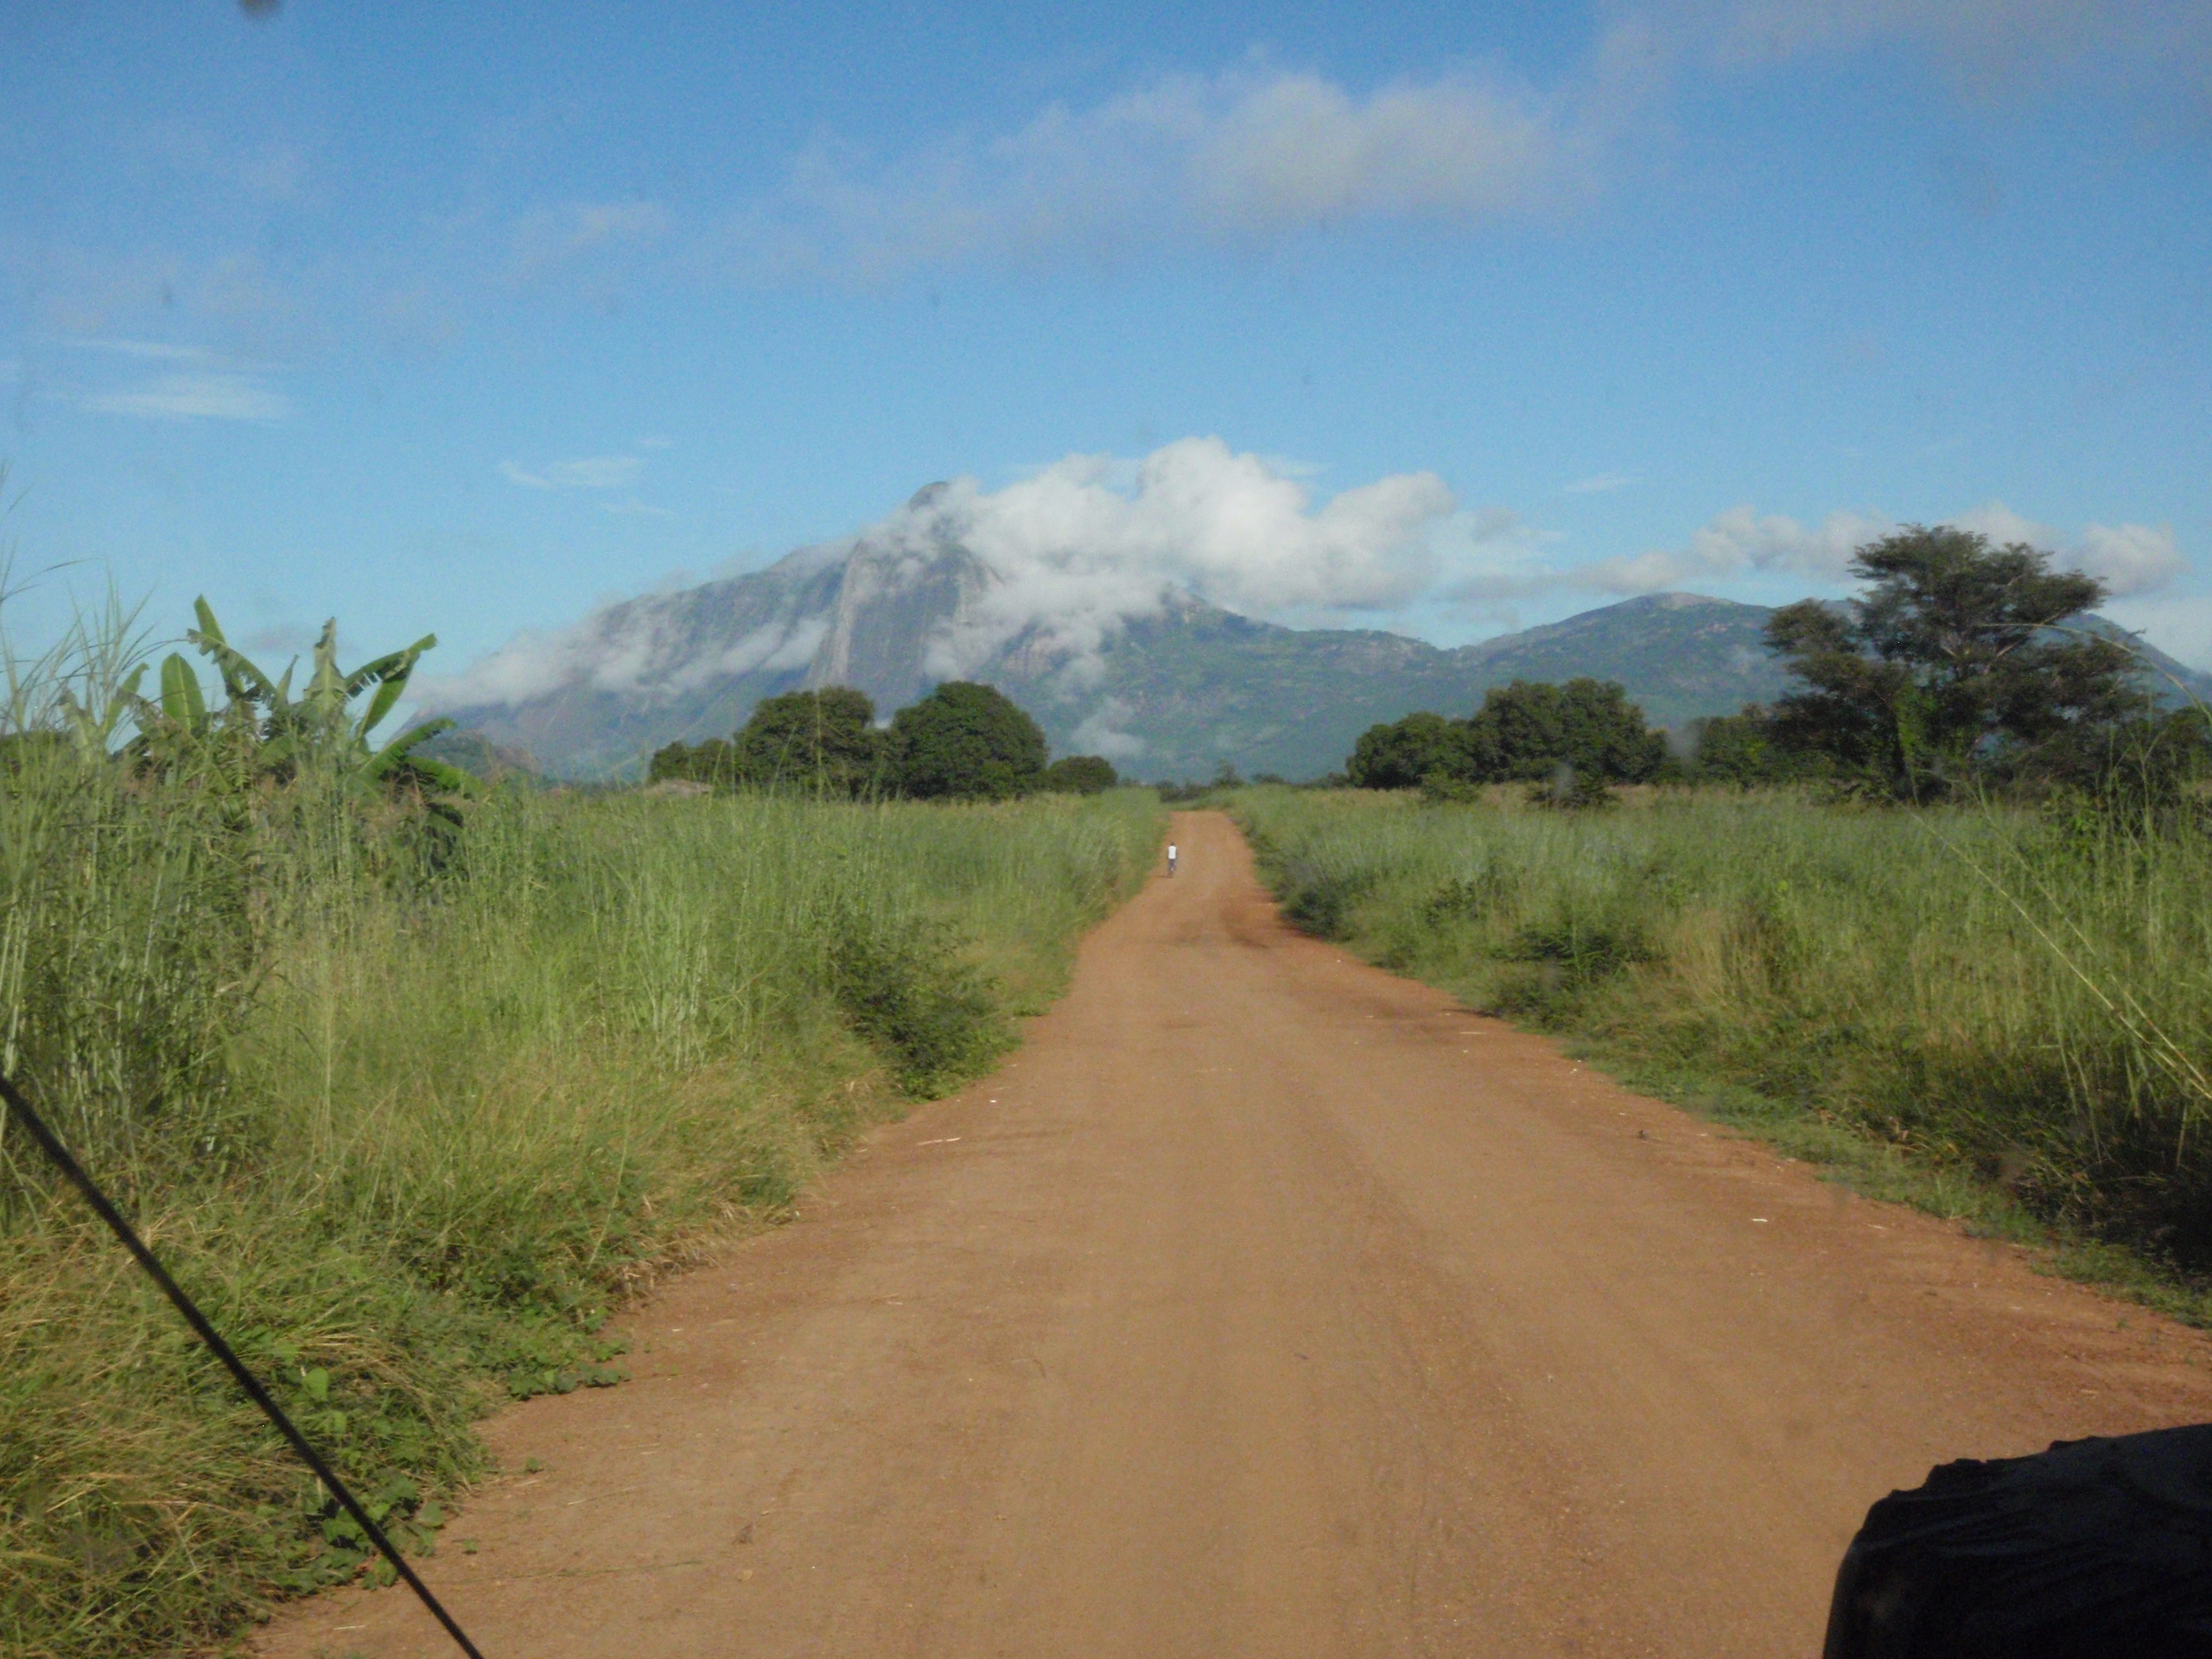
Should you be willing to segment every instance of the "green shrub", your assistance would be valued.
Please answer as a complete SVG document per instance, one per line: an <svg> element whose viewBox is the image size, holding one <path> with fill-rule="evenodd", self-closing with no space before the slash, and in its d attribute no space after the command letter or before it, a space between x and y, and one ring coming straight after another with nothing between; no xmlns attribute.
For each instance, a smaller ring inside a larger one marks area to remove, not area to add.
<svg viewBox="0 0 2212 1659"><path fill-rule="evenodd" d="M1096 755L1069 755L1054 761L1045 770L1040 786L1051 791L1094 795L1117 786L1119 777L1110 761Z"/></svg>

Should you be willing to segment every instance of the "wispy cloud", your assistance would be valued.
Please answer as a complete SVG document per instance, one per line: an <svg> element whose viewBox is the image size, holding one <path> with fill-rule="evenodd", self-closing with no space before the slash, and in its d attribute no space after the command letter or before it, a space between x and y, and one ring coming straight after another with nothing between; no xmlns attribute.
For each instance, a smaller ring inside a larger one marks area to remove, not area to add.
<svg viewBox="0 0 2212 1659"><path fill-rule="evenodd" d="M1711 588L1777 575L1798 576L1815 587L1832 589L1844 582L1857 549L1899 528L1897 518L1879 512L1834 511L1815 522L1760 512L1746 504L1719 512L1692 533L1686 544L1570 565L1536 563L1531 545L1501 544L1501 556L1484 561L1446 590L1454 601L1476 607L1563 591L1619 597L1691 586ZM2023 543L2050 555L2056 565L2096 575L2115 598L2144 594L2166 586L2189 568L2170 525L2088 524L2072 534L2024 518L1994 500L1942 521L1986 536L1997 543Z"/></svg>
<svg viewBox="0 0 2212 1659"><path fill-rule="evenodd" d="M204 347L166 342L124 339L91 338L64 341L74 348L128 357L168 362L213 365L227 361L221 355Z"/></svg>
<svg viewBox="0 0 2212 1659"><path fill-rule="evenodd" d="M1643 0L1638 10L1664 33L1722 69L1753 67L1808 56L1901 44L1929 52L1979 91L2085 67L2136 77L2174 73L2201 77L2212 44L2212 21L2194 0Z"/></svg>
<svg viewBox="0 0 2212 1659"><path fill-rule="evenodd" d="M725 235L724 262L744 275L869 282L913 268L981 261L1124 254L1164 243L1249 245L1379 225L1465 226L1573 210L1633 169L1632 139L1657 127L1698 88L1800 60L1896 44L1934 56L1978 83L2089 62L2119 67L2135 79L2187 66L2199 97L2212 57L2212 12L2189 0L1645 0L1634 5L1611 6L1581 62L1548 86L1491 71L1410 78L1363 90L1314 72L1244 67L1221 73L1165 75L1084 106L1053 104L1000 132L948 133L884 156L821 136L797 155L782 192L737 212ZM532 224L530 243L563 250L661 232L664 219L607 225L571 214Z"/></svg>
<svg viewBox="0 0 2212 1659"><path fill-rule="evenodd" d="M741 215L729 237L730 262L752 273L873 279L910 267L984 257L1122 251L1166 239L1249 244L1366 223L1471 224L1508 215L1548 212L1585 199L1594 185L1596 159L1637 98L1632 73L1592 73L1565 92L1545 92L1501 76L1451 75L1357 92L1316 73L1236 71L1217 76L1167 75L1084 109L1052 105L1011 132L951 137L880 161L822 138L799 154L783 195Z"/></svg>
<svg viewBox="0 0 2212 1659"><path fill-rule="evenodd" d="M657 240L671 228L671 215L662 205L646 200L615 202L575 202L531 210L516 221L511 240L510 270L516 281L528 282L592 257L637 249Z"/></svg>
<svg viewBox="0 0 2212 1659"><path fill-rule="evenodd" d="M1640 481L1636 474L1617 471L1600 474L1566 485L1562 493L1572 494L1591 494L1612 493L1633 486Z"/></svg>
<svg viewBox="0 0 2212 1659"><path fill-rule="evenodd" d="M534 471L509 460L499 462L499 472L512 483L527 487L548 491L576 488L597 490L628 487L639 479L645 462L638 456L618 454L572 459L556 462Z"/></svg>
<svg viewBox="0 0 2212 1659"><path fill-rule="evenodd" d="M79 398L79 407L89 412L162 420L221 420L270 423L286 420L292 411L288 398L258 378L236 372L169 373L134 389L86 395Z"/></svg>

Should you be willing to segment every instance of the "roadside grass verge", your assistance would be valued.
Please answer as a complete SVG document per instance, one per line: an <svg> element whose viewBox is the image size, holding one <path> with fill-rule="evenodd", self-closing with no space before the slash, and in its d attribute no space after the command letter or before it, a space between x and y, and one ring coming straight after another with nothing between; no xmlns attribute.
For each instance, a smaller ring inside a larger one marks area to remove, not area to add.
<svg viewBox="0 0 2212 1659"><path fill-rule="evenodd" d="M472 804L458 836L301 786L247 792L147 785L53 747L12 753L0 784L0 1056L216 1320L407 1547L433 1554L447 1502L485 1466L471 1423L501 1400L618 1381L621 1357L603 1324L622 1299L729 1230L772 1217L855 1130L987 1069L1065 983L1077 937L1142 877L1163 819L1145 791L974 807L512 793ZM179 1654L220 1649L275 1599L372 1571L359 1537L22 1140L0 1134L0 1651L34 1656Z"/></svg>
<svg viewBox="0 0 2212 1659"><path fill-rule="evenodd" d="M2050 1247L2057 1271L2103 1283L2196 1324L2212 1324L2212 841L2190 823L2150 829L2098 817L1973 808L1917 812L1829 806L1784 791L1643 791L1627 809L1599 814L1540 810L1505 795L1459 804L1368 793L1248 789L1228 798L1287 914L1301 925L1492 1013L1552 1033L1625 1081L1776 1144L1873 1196L1915 1204L1990 1236Z"/></svg>

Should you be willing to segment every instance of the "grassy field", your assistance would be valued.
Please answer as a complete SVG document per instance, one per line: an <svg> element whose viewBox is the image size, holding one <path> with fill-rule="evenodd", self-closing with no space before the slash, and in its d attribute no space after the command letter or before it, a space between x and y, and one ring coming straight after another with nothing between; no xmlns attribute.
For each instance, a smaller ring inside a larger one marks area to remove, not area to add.
<svg viewBox="0 0 2212 1659"><path fill-rule="evenodd" d="M1633 1080L1853 1172L1863 1183L2018 1233L2055 1224L2085 1270L2125 1271L2102 1240L2164 1267L2169 1305L2202 1312L2187 1281L2212 1267L2212 840L2188 826L2152 833L2094 817L2020 811L1852 810L1780 793L1642 791L1612 812L1545 811L1502 791L1482 803L1423 805L1415 798L1252 789L1228 797L1289 912L1304 925L1493 1012L1571 1036L1583 1051Z"/></svg>
<svg viewBox="0 0 2212 1659"><path fill-rule="evenodd" d="M482 1467L470 1422L501 1399L616 1381L620 1355L598 1334L612 1306L716 1234L773 1213L855 1128L985 1069L1064 981L1076 936L1141 876L1162 824L1157 800L1139 791L996 807L858 806L767 799L503 795L474 805L460 834L327 791L150 787L55 747L11 751L0 791L0 1015L4 1060L324 1447L416 1548L435 1549L448 1498ZM270 1599L373 1569L335 1512L20 1137L0 1137L0 1652L87 1656L203 1651L228 1641Z"/></svg>

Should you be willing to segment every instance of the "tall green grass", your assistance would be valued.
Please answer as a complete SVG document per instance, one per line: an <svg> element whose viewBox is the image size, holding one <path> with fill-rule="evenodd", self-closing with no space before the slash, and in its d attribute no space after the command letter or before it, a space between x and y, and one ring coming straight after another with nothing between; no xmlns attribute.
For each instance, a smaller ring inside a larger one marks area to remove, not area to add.
<svg viewBox="0 0 2212 1659"><path fill-rule="evenodd" d="M2031 1213L2201 1273L2212 1265L2212 844L2191 823L2133 825L2095 815L1970 809L1916 812L1837 808L1784 793L1658 791L1632 808L1596 814L1527 810L1516 802L1425 805L1410 798L1250 790L1232 801L1292 917L1484 1008L1582 1038L1618 1065L1750 1101L1766 1117L1831 1127L1888 1148L1936 1179L1998 1184Z"/></svg>
<svg viewBox="0 0 2212 1659"><path fill-rule="evenodd" d="M1161 824L1157 801L1140 791L971 808L512 793L471 805L463 830L315 786L226 788L206 778L156 785L41 739L0 755L0 1057L334 1459L416 1548L433 1549L446 1503L483 1465L469 1423L500 1398L616 1381L620 1354L601 1327L620 1299L733 1224L773 1212L855 1127L984 1069L1063 981L1075 937L1140 875ZM366 1571L360 1541L19 1137L0 1134L0 1652L79 1656L195 1651L224 1640L272 1598Z"/></svg>

